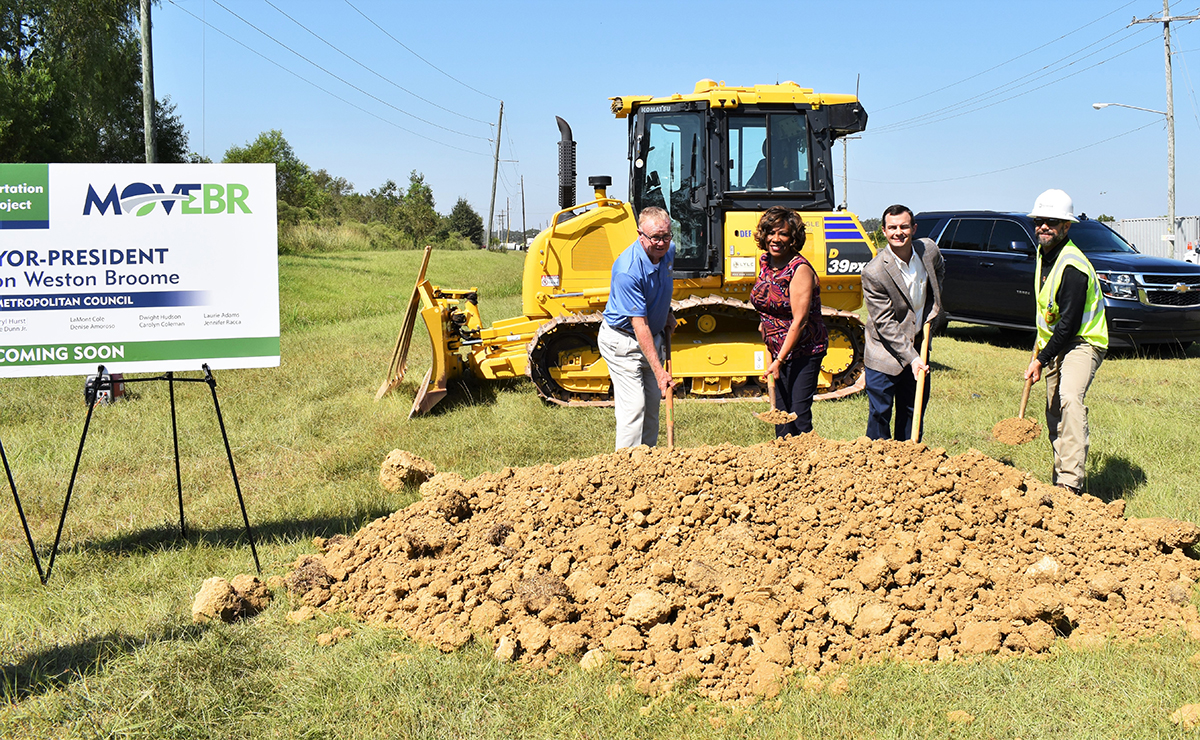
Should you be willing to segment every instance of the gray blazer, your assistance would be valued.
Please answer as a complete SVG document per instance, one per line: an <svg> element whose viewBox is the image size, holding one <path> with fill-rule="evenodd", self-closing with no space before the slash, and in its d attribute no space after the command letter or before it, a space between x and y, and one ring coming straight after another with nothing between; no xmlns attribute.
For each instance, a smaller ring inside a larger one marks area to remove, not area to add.
<svg viewBox="0 0 1200 740"><path fill-rule="evenodd" d="M924 310L919 318L915 315L898 265L899 261L889 246L884 246L862 271L862 285L868 312L866 331L865 364L867 368L890 375L898 375L920 355L916 340L924 324L928 321L940 319L943 311L941 294L945 272L944 261L936 244L927 238L913 241L914 255L920 258L929 277Z"/></svg>

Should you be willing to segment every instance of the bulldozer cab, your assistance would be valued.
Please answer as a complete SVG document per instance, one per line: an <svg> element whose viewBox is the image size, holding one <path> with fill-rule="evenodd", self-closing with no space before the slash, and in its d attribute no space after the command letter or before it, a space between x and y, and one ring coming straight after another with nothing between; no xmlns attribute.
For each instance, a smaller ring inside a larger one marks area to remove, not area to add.
<svg viewBox="0 0 1200 740"><path fill-rule="evenodd" d="M613 98L613 109L618 117L629 117L630 200L636 213L649 206L663 207L672 218L676 250L675 270L677 277L698 278L723 273L725 215L732 211L759 212L778 204L800 211L833 211L834 199L831 171L831 148L836 138L865 129L867 114L853 96L822 96L792 83L731 89L710 80L702 80L692 95L667 98Z"/></svg>

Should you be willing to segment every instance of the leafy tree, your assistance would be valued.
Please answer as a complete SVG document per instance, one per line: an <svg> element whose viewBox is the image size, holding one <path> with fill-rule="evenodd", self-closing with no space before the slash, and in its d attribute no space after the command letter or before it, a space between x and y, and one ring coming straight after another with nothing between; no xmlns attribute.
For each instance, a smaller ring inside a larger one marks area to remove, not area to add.
<svg viewBox="0 0 1200 740"><path fill-rule="evenodd" d="M253 142L248 142L245 147L233 146L227 150L222 161L226 163L272 163L276 164L277 198L292 207L301 208L307 207L316 208L320 206L320 189L309 167L297 157L293 149L279 130L263 131Z"/></svg>
<svg viewBox="0 0 1200 740"><path fill-rule="evenodd" d="M1102 223L1111 223L1116 221L1115 217L1105 214L1101 214L1096 220Z"/></svg>
<svg viewBox="0 0 1200 740"><path fill-rule="evenodd" d="M437 230L441 219L436 211L432 190L424 181L424 176L413 169L410 173L409 191L403 196L402 215L402 228L418 243L423 241Z"/></svg>
<svg viewBox="0 0 1200 740"><path fill-rule="evenodd" d="M8 162L138 162L144 160L143 123L137 0L5 0L0 6L0 149ZM156 105L154 121L159 162L188 162L187 134L168 97Z"/></svg>
<svg viewBox="0 0 1200 740"><path fill-rule="evenodd" d="M483 224L481 216L470 206L466 199L460 197L448 217L448 226L450 230L457 232L472 243L478 245L482 244L483 234Z"/></svg>

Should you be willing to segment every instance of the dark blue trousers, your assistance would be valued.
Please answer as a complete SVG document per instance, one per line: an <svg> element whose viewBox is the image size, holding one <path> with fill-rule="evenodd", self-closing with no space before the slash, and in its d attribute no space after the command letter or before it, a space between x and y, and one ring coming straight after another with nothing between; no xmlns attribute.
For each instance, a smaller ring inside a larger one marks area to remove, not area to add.
<svg viewBox="0 0 1200 740"><path fill-rule="evenodd" d="M868 396L869 412L866 435L869 439L893 439L907 440L911 438L917 383L910 368L905 368L899 375L890 375L866 368L866 391ZM924 398L929 399L930 374L926 374L924 384ZM895 438L892 434L892 423L893 407L895 407ZM922 437L924 430L924 407L922 413Z"/></svg>
<svg viewBox="0 0 1200 740"><path fill-rule="evenodd" d="M790 423L776 425L776 437L812 432L812 403L819 379L820 369L825 353L816 356L798 357L794 356L781 366L780 378L776 382L776 407L782 411L795 413L798 417Z"/></svg>

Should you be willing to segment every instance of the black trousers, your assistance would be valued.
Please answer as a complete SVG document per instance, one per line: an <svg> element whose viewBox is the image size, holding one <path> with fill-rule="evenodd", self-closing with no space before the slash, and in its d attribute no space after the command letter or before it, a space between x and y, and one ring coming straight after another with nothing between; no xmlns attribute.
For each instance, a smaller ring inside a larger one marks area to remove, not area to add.
<svg viewBox="0 0 1200 740"><path fill-rule="evenodd" d="M821 365L826 353L814 356L798 357L794 353L790 360L781 365L780 377L776 384L777 407L786 412L795 413L797 418L789 423L776 425L776 437L812 432L812 402L818 383Z"/></svg>

